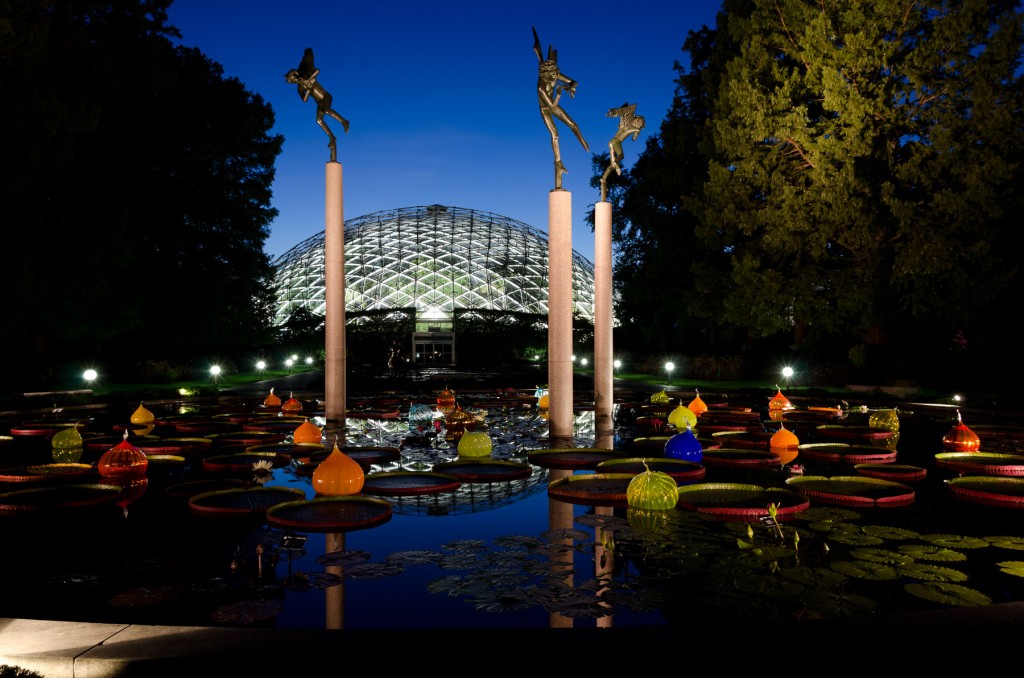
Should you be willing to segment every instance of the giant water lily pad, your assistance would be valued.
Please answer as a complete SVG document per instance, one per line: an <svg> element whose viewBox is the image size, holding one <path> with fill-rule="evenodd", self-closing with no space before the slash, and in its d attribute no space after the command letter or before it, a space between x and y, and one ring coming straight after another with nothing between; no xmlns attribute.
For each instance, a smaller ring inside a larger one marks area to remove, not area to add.
<svg viewBox="0 0 1024 678"><path fill-rule="evenodd" d="M965 476L947 480L946 483L955 498L964 501L986 505L1013 508L1024 508L1024 478L1014 478L983 476Z"/></svg>
<svg viewBox="0 0 1024 678"><path fill-rule="evenodd" d="M947 452L935 454L935 461L940 466L949 468L960 473L1001 476L1024 476L1024 455L977 452Z"/></svg>
<svg viewBox="0 0 1024 678"><path fill-rule="evenodd" d="M853 476L800 476L787 479L786 484L792 489L802 493L814 500L827 504L846 506L877 506L881 507L904 506L913 502L915 495L914 489L903 484L876 478Z"/></svg>
<svg viewBox="0 0 1024 678"><path fill-rule="evenodd" d="M527 455L529 463L546 468L568 470L594 470L602 462L608 460L622 459L626 457L625 453L611 449L595 448L555 448L553 449L542 449L529 451Z"/></svg>
<svg viewBox="0 0 1024 678"><path fill-rule="evenodd" d="M0 481L7 482L33 482L52 481L78 477L96 470L92 465L80 463L49 463L5 468L0 471Z"/></svg>
<svg viewBox="0 0 1024 678"><path fill-rule="evenodd" d="M353 495L317 496L310 500L286 502L271 508L267 511L267 521L272 526L309 532L344 532L374 527L390 520L392 515L392 505L387 500Z"/></svg>
<svg viewBox="0 0 1024 678"><path fill-rule="evenodd" d="M262 515L271 507L284 502L293 501L297 497L305 497L305 491L299 488L273 487L255 487L253 488L216 490L195 495L189 499L189 509L193 514L202 515L235 516Z"/></svg>
<svg viewBox="0 0 1024 678"><path fill-rule="evenodd" d="M548 487L548 497L577 505L623 507L628 506L627 490L630 483L637 475L630 473L596 473L592 474L575 474L552 482Z"/></svg>
<svg viewBox="0 0 1024 678"><path fill-rule="evenodd" d="M750 519L770 515L770 506L776 505L776 520L785 520L808 508L810 504L806 497L797 492L783 488L766 488L758 485L737 483L699 483L680 487L677 506L718 517Z"/></svg>

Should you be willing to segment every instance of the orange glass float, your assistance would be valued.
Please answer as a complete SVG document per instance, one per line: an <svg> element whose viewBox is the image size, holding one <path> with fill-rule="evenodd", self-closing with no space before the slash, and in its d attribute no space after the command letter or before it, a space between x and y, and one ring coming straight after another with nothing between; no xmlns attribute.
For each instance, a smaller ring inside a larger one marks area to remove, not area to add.
<svg viewBox="0 0 1024 678"><path fill-rule="evenodd" d="M952 451L974 452L980 450L981 442L979 436L972 430L968 426L963 423L960 411L957 410L957 424L945 434L943 438L943 445L944 449Z"/></svg>
<svg viewBox="0 0 1024 678"><path fill-rule="evenodd" d="M700 398L699 391L695 391L695 398L689 403L688 408L695 415L699 417L708 410L708 407L704 401Z"/></svg>
<svg viewBox="0 0 1024 678"><path fill-rule="evenodd" d="M298 400L294 398L294 396L290 394L289 399L282 404L281 407L282 412L292 414L297 413L302 411L303 407L302 403Z"/></svg>
<svg viewBox="0 0 1024 678"><path fill-rule="evenodd" d="M98 461L97 469L100 475L109 478L138 478L144 476L147 470L149 461L144 451L128 442L128 432L125 431L121 442L104 453Z"/></svg>
<svg viewBox="0 0 1024 678"><path fill-rule="evenodd" d="M271 388L268 395L263 402L263 406L269 408L273 408L280 407L282 403L281 399L274 392L274 388Z"/></svg>
<svg viewBox="0 0 1024 678"><path fill-rule="evenodd" d="M358 494L364 486L365 476L363 469L357 462L340 450L336 441L333 450L315 469L312 478L312 487L318 495L337 496Z"/></svg>
<svg viewBox="0 0 1024 678"><path fill-rule="evenodd" d="M304 422L297 427L293 434L293 442L298 444L309 443L321 443L322 437L322 430L318 427L307 418Z"/></svg>
<svg viewBox="0 0 1024 678"><path fill-rule="evenodd" d="M799 440L795 434L781 425L778 431L770 437L769 446L769 450L778 457L783 464L787 464L792 461L798 456Z"/></svg>

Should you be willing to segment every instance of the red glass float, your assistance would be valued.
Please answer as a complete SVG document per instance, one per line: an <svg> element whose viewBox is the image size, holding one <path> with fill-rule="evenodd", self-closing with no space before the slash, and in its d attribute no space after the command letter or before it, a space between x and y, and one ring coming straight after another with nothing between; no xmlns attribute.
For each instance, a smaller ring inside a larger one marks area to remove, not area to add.
<svg viewBox="0 0 1024 678"><path fill-rule="evenodd" d="M124 431L123 440L115 446L111 448L100 457L97 468L100 475L109 478L139 478L145 475L148 467L148 458L144 451L128 442L128 432Z"/></svg>
<svg viewBox="0 0 1024 678"><path fill-rule="evenodd" d="M780 388L777 386L777 393L769 400L769 411L782 411L794 409L796 408L787 397L782 393Z"/></svg>
<svg viewBox="0 0 1024 678"><path fill-rule="evenodd" d="M358 494L362 490L365 480L365 475L362 467L353 459L341 451L335 441L333 449L329 455L321 462L313 472L312 481L313 488L318 495L326 495L333 496Z"/></svg>
<svg viewBox="0 0 1024 678"><path fill-rule="evenodd" d="M469 412L457 405L445 416L446 440L451 441L456 440L460 440L463 434L474 429L477 422L476 418Z"/></svg>
<svg viewBox="0 0 1024 678"><path fill-rule="evenodd" d="M447 387L441 391L437 398L437 403L438 409L442 414L447 415L453 411L456 405L456 400L454 391L449 389Z"/></svg>
<svg viewBox="0 0 1024 678"><path fill-rule="evenodd" d="M281 405L281 410L283 413L292 414L297 413L302 411L303 407L302 403L290 394L288 400Z"/></svg>
<svg viewBox="0 0 1024 678"><path fill-rule="evenodd" d="M960 411L957 409L957 423L943 436L943 445L944 449L952 451L972 452L980 450L981 442L979 436L966 425L963 423Z"/></svg>

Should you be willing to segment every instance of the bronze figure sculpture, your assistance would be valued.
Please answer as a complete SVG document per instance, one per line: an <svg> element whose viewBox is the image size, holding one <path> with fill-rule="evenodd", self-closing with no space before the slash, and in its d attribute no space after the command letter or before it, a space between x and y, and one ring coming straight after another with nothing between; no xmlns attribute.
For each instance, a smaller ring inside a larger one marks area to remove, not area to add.
<svg viewBox="0 0 1024 678"><path fill-rule="evenodd" d="M636 141L640 132L645 126L645 119L635 114L636 104L624 103L621 107L610 109L606 115L610 117L620 117L618 130L609 142L610 156L610 162L603 174L600 181L601 191L601 201L606 201L606 181L612 170L621 176L621 167L619 163L624 157L622 142L631 136Z"/></svg>
<svg viewBox="0 0 1024 678"><path fill-rule="evenodd" d="M555 164L555 189L560 190L562 186L562 174L568 172L561 160L557 129L554 122L556 118L568 126L582 145L585 151L589 151L589 147L576 123L558 103L564 90L574 97L578 83L560 72L557 63L557 52L549 45L547 59L543 57L540 41L535 28L533 28L534 48L539 64L537 90L541 116L550 134Z"/></svg>
<svg viewBox="0 0 1024 678"><path fill-rule="evenodd" d="M288 83L297 85L298 94L302 100L306 102L311 95L317 106L316 118L317 124L329 135L330 161L337 162L336 137L326 123L325 116L330 116L341 123L346 133L349 129L349 122L332 108L332 97L317 80L319 69L315 68L312 48L306 48L303 56L297 69L291 69L285 74L285 78Z"/></svg>

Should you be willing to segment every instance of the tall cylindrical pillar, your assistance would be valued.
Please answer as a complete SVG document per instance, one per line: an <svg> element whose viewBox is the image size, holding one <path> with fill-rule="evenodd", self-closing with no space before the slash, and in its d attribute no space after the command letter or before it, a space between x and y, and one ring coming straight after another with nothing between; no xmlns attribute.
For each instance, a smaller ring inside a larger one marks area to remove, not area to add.
<svg viewBox="0 0 1024 678"><path fill-rule="evenodd" d="M325 416L328 427L343 444L346 421L346 373L344 247L344 233L342 164L330 161L326 166L325 247L325 301L326 305L325 330Z"/></svg>
<svg viewBox="0 0 1024 678"><path fill-rule="evenodd" d="M548 305L548 347L549 435L554 445L559 438L564 445L572 437L574 421L573 417L572 310L572 235L571 192L556 189L549 192L548 222L549 232L549 250L548 273L549 284Z"/></svg>
<svg viewBox="0 0 1024 678"><path fill-rule="evenodd" d="M614 390L612 247L612 203L605 201L595 203L595 237L594 330L594 385L595 407L595 430L599 436L614 430L613 415Z"/></svg>

